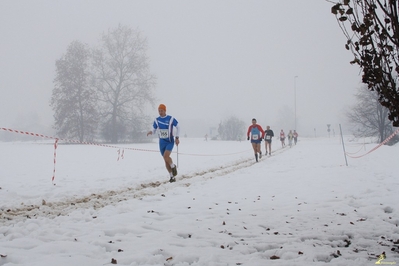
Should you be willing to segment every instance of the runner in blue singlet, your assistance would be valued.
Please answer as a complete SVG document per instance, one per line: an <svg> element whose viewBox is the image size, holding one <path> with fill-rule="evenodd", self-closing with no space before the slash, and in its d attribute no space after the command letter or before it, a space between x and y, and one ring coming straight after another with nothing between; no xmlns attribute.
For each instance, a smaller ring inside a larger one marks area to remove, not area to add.
<svg viewBox="0 0 399 266"><path fill-rule="evenodd" d="M163 104L159 104L158 111L160 116L155 119L153 125L153 130L148 132L146 136L154 134L158 131L160 152L164 159L166 168L170 176L170 182L174 182L177 174L177 166L173 162L172 158L170 156L174 146L174 142L178 146L180 142L179 140L180 128L177 120L171 116L166 114L166 106ZM173 136L173 127L177 128L176 129L176 137Z"/></svg>

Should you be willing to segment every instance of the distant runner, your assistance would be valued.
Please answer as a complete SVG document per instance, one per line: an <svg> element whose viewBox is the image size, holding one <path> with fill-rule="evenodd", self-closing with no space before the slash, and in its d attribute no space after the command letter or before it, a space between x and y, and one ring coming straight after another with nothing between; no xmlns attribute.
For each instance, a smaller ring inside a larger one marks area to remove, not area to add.
<svg viewBox="0 0 399 266"><path fill-rule="evenodd" d="M274 137L274 133L273 130L270 129L270 126L267 126L265 132L265 138L264 136L265 144L265 148L266 152L265 154L267 155L269 151L269 155L271 155L271 147L272 137Z"/></svg>
<svg viewBox="0 0 399 266"><path fill-rule="evenodd" d="M256 162L258 162L258 152L259 154L259 160L262 156L261 147L261 141L264 136L265 133L261 126L257 124L257 122L255 118L252 119L252 124L253 125L249 126L247 133L247 140L250 140L251 137L251 141L255 156Z"/></svg>
<svg viewBox="0 0 399 266"><path fill-rule="evenodd" d="M284 146L285 148L285 134L283 130L284 129L281 129L280 134L280 140L283 148Z"/></svg>
<svg viewBox="0 0 399 266"><path fill-rule="evenodd" d="M294 143L296 146L297 142L298 134L295 129L293 133L294 137Z"/></svg>
<svg viewBox="0 0 399 266"><path fill-rule="evenodd" d="M170 182L176 182L175 176L177 175L177 168L170 156L174 146L174 142L178 146L180 141L179 140L180 128L177 120L171 116L166 114L166 106L163 104L159 104L158 111L160 116L155 119L153 125L153 130L148 132L146 136L154 134L158 131L160 152L164 159L166 168L170 176ZM177 128L176 129L176 137L173 136L173 127Z"/></svg>
<svg viewBox="0 0 399 266"><path fill-rule="evenodd" d="M292 147L293 140L294 136L292 130L290 130L287 136L288 138L288 140L290 148Z"/></svg>

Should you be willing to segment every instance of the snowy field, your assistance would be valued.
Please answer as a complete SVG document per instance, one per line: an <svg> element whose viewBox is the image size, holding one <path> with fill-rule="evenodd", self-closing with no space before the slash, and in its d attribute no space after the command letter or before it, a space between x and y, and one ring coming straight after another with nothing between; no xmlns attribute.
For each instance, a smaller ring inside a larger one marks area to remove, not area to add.
<svg viewBox="0 0 399 266"><path fill-rule="evenodd" d="M168 266L205 265L304 265L375 265L379 255L385 252L386 257L380 264L399 264L399 146L383 146L361 158L349 158L347 167L340 138L300 138L297 146L282 148L276 138L273 143L274 154L255 162L250 142L207 141L182 137L178 156L175 147L173 158L178 167L177 183L170 183L156 141L146 144L118 145L126 148L118 154L118 149L91 145L60 144L57 149L55 180L51 181L53 174L54 146L52 142L0 142L0 265L27 265L32 266L55 265L164 265ZM345 140L347 152L358 156L366 153L377 145L353 141Z"/></svg>

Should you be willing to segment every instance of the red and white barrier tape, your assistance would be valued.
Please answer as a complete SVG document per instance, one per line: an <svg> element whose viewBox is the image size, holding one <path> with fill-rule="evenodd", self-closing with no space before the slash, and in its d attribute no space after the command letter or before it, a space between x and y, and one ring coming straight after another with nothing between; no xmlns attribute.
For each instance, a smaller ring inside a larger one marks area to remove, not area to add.
<svg viewBox="0 0 399 266"><path fill-rule="evenodd" d="M397 130L388 137L385 140L375 147L368 152L362 155L358 156L353 156L349 155L346 151L346 155L349 157L354 158L359 158L364 156L374 151L386 143L390 140L397 134L399 133L399 127Z"/></svg>
<svg viewBox="0 0 399 266"><path fill-rule="evenodd" d="M44 138L51 139L55 140L54 145L54 166L53 173L52 182L54 182L56 169L56 150L58 146L58 142L61 141L72 143L98 146L119 149L117 150L118 156L117 161L121 160L119 159L124 159L124 149L137 151L154 152L160 152L157 150L141 149L125 147L125 148L109 145L90 142L83 142L75 140L59 138L36 133L29 132L18 130L6 128L1 128L0 126L0 130L32 136ZM235 153L223 154L199 154L179 153L183 155L196 156L224 156L238 154L246 152L248 152L248 150L244 151L238 152Z"/></svg>
<svg viewBox="0 0 399 266"><path fill-rule="evenodd" d="M54 182L56 169L56 152L58 145L58 141L63 141L71 143L90 145L94 145L103 147L114 148L119 149L117 150L118 156L117 161L124 158L124 149L139 151L156 152L160 152L157 150L140 149L134 148L127 148L129 147L122 148L115 146L103 144L87 142L83 142L75 140L59 138L54 137L41 134L12 129L6 128L0 128L0 130L6 131L9 132L22 134L32 136L50 139L54 139L55 140L54 145L54 166L53 171L52 182Z"/></svg>

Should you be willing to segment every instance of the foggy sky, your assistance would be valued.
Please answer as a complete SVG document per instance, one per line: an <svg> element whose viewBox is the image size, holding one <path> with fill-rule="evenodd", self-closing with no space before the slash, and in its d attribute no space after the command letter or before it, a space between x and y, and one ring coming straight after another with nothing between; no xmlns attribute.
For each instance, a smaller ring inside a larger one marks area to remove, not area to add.
<svg viewBox="0 0 399 266"><path fill-rule="evenodd" d="M343 112L354 100L354 94L361 81L359 67L348 64L354 56L344 49L345 39L330 9L332 4L322 0L238 1L200 0L196 1L176 0L127 0L123 1L101 0L41 0L1 0L0 5L0 48L1 52L0 69L0 126L43 133L49 129L53 122L53 113L49 105L55 74L55 61L64 55L69 44L75 39L93 46L98 44L102 33L121 24L138 29L147 38L149 46L150 70L157 78L156 94L157 102L166 104L168 112L180 121L183 134L202 136L209 133L209 129L233 114L250 125L252 118L256 118L261 126L271 125L275 131L294 129L295 89L296 95L297 129L300 133L312 135L316 127L319 135L326 134L327 124L331 124L337 133L337 124L345 122ZM156 108L148 108L150 116L156 117Z"/></svg>

